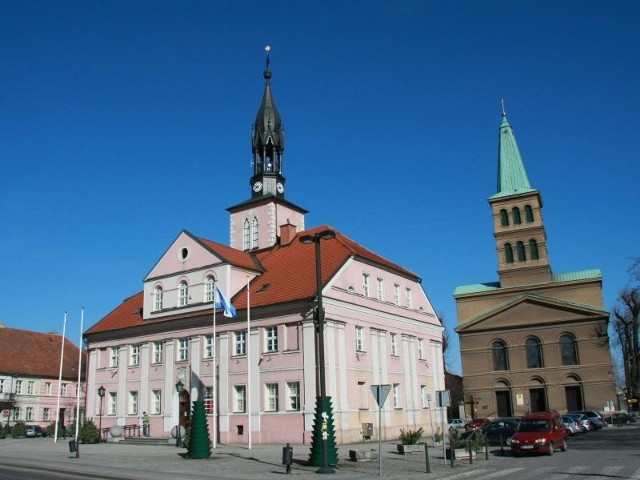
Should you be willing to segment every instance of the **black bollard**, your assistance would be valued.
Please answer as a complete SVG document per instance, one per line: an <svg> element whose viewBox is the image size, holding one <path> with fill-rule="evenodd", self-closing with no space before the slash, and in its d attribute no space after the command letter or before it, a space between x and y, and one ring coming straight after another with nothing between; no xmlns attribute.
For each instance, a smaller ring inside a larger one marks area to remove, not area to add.
<svg viewBox="0 0 640 480"><path fill-rule="evenodd" d="M428 446L426 442L424 444L425 453L426 469L426 473L431 473L431 468L429 455L428 450Z"/></svg>
<svg viewBox="0 0 640 480"><path fill-rule="evenodd" d="M291 472L291 467L293 459L293 449L288 442L284 448L283 446L282 457L282 462L286 467L286 474L290 474Z"/></svg>
<svg viewBox="0 0 640 480"><path fill-rule="evenodd" d="M473 464L473 459L471 439L469 439L467 443L467 448L469 455L469 463L472 464Z"/></svg>

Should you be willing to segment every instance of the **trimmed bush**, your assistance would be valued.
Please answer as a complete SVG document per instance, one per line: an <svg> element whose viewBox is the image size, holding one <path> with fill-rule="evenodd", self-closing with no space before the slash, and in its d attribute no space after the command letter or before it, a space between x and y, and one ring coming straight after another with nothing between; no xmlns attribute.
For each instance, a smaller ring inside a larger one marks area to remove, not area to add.
<svg viewBox="0 0 640 480"><path fill-rule="evenodd" d="M404 429L400 429L400 435L399 439L403 445L414 445L418 443L422 436L424 432L422 427L417 430L409 430L405 431Z"/></svg>

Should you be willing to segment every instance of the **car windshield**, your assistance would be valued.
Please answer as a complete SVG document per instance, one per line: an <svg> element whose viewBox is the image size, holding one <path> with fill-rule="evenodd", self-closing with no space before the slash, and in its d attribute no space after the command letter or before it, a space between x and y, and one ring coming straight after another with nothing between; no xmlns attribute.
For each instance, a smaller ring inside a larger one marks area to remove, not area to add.
<svg viewBox="0 0 640 480"><path fill-rule="evenodd" d="M523 432L538 432L547 431L549 428L549 424L548 420L541 419L541 420L535 419L537 420L522 420L519 426L518 431Z"/></svg>

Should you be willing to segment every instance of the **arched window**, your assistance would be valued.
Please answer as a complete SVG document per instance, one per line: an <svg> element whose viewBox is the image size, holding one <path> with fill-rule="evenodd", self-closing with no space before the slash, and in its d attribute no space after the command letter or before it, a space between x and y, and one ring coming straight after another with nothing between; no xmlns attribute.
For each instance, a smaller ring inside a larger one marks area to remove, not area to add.
<svg viewBox="0 0 640 480"><path fill-rule="evenodd" d="M506 263L512 263L514 262L513 251L512 245L510 243L506 243L504 247L505 255L505 259Z"/></svg>
<svg viewBox="0 0 640 480"><path fill-rule="evenodd" d="M561 361L564 366L578 365L577 345L575 337L572 334L566 333L560 337L560 347Z"/></svg>
<svg viewBox="0 0 640 480"><path fill-rule="evenodd" d="M188 303L188 286L186 281L181 281L179 284L179 306L186 306Z"/></svg>
<svg viewBox="0 0 640 480"><path fill-rule="evenodd" d="M246 250L245 251L250 249L250 225L248 219L245 219L243 225L243 250Z"/></svg>
<svg viewBox="0 0 640 480"><path fill-rule="evenodd" d="M522 262L526 261L526 254L524 244L523 242L519 241L516 246L517 251L518 261Z"/></svg>
<svg viewBox="0 0 640 480"><path fill-rule="evenodd" d="M513 207L512 212L513 221L514 225L517 225L521 224L521 218L520 209L517 207Z"/></svg>
<svg viewBox="0 0 640 480"><path fill-rule="evenodd" d="M525 213L525 218L526 222L530 223L534 221L534 216L532 207L529 205L525 205L524 209Z"/></svg>
<svg viewBox="0 0 640 480"><path fill-rule="evenodd" d="M162 310L163 306L163 290L161 286L156 286L155 290L154 291L154 311Z"/></svg>
<svg viewBox="0 0 640 480"><path fill-rule="evenodd" d="M540 341L535 337L530 337L526 340L525 344L527 368L542 368L543 366L542 347Z"/></svg>
<svg viewBox="0 0 640 480"><path fill-rule="evenodd" d="M257 249L259 245L258 242L259 235L258 224L258 220L255 216L252 221L251 230L252 243L251 248L253 249Z"/></svg>
<svg viewBox="0 0 640 480"><path fill-rule="evenodd" d="M508 357L508 353L506 344L502 340L497 340L492 343L493 371L498 371L509 370Z"/></svg>
<svg viewBox="0 0 640 480"><path fill-rule="evenodd" d="M504 227L509 225L509 222L508 213L506 209L502 209L500 210L500 214L501 226L503 226Z"/></svg>
<svg viewBox="0 0 640 480"><path fill-rule="evenodd" d="M210 275L206 277L205 284L205 292L204 299L205 297L205 302L212 302L214 299L214 291L215 281L214 276Z"/></svg>
<svg viewBox="0 0 640 480"><path fill-rule="evenodd" d="M539 259L539 255L537 243L535 239L530 239L529 242L529 246L530 258L533 260L537 260Z"/></svg>

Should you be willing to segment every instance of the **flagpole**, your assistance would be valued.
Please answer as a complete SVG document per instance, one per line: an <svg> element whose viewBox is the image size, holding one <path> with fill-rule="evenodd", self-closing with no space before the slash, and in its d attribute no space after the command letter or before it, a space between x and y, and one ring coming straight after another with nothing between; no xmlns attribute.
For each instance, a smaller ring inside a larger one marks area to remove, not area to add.
<svg viewBox="0 0 640 480"><path fill-rule="evenodd" d="M55 426L54 443L57 443L58 437L59 421L60 401L61 385L63 365L64 349L65 337L67 318L67 313L66 310L64 314L63 327L60 362L59 376L57 396L56 419Z"/></svg>
<svg viewBox="0 0 640 480"><path fill-rule="evenodd" d="M79 449L78 440L79 436L80 416L80 400L81 382L82 360L82 339L83 327L84 307L81 308L80 329L79 356L78 363L78 377L77 388L76 425L75 439L76 453L76 458L80 457L79 456Z"/></svg>
<svg viewBox="0 0 640 480"><path fill-rule="evenodd" d="M248 448L251 449L252 445L252 439L251 432L252 428L251 421L251 374L250 339L250 299L249 282L249 278L247 275L247 395L248 429Z"/></svg>
<svg viewBox="0 0 640 480"><path fill-rule="evenodd" d="M214 279L213 286L213 291L214 295L213 302L213 326L212 349L212 395L213 407L212 411L213 421L213 449L217 448L217 422L216 416L217 410L216 379L216 285Z"/></svg>

